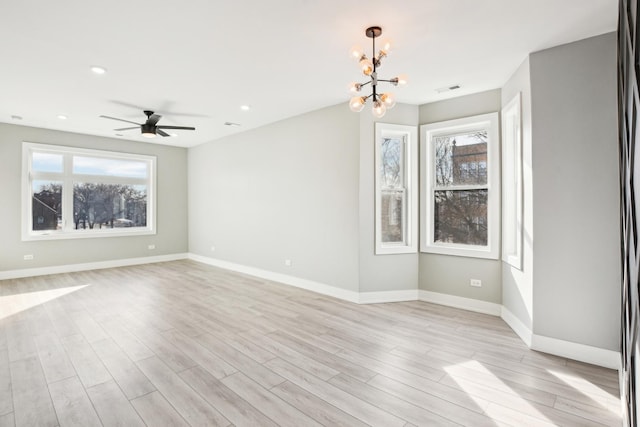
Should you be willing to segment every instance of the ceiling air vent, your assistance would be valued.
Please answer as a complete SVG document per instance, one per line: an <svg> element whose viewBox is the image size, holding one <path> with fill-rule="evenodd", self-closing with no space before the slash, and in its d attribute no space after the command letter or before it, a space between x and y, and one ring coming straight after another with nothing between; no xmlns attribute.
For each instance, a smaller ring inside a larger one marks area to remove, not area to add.
<svg viewBox="0 0 640 427"><path fill-rule="evenodd" d="M456 84L457 85L446 86L448 87L442 87L435 90L439 93L442 93L451 91L456 90L460 88L460 85Z"/></svg>

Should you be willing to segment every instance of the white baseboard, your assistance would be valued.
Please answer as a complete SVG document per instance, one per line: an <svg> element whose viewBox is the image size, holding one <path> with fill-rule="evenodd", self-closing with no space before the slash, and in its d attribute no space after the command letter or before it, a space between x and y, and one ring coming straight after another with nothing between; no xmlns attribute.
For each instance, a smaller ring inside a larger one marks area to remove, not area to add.
<svg viewBox="0 0 640 427"><path fill-rule="evenodd" d="M188 253L174 254L124 259L113 260L85 263L46 267L40 267L25 269L0 271L0 280L4 280L45 275L66 273L91 270L137 265L161 262L173 261L188 258Z"/></svg>
<svg viewBox="0 0 640 427"><path fill-rule="evenodd" d="M452 295L422 290L419 290L419 300L423 301L467 310L495 316L500 316L502 306L499 304Z"/></svg>
<svg viewBox="0 0 640 427"><path fill-rule="evenodd" d="M505 307L503 305L501 317L525 343L528 347L534 350L603 367L611 369L615 369L619 371L621 367L621 357L619 352L549 337L535 334L517 317Z"/></svg>
<svg viewBox="0 0 640 427"><path fill-rule="evenodd" d="M517 317L509 310L506 307L502 306L501 311L501 317L522 340L527 346L531 348L532 342L532 333L530 329Z"/></svg>
<svg viewBox="0 0 640 427"><path fill-rule="evenodd" d="M300 288L321 294L333 297L354 303L363 304L384 303L410 301L416 301L418 298L418 290L412 290L384 291L376 292L359 292L346 290L322 283L284 274L208 257L190 253L189 259L210 265L280 283Z"/></svg>
<svg viewBox="0 0 640 427"><path fill-rule="evenodd" d="M621 361L619 352L534 334L523 322L502 305L498 304L428 291L419 290L419 300L463 309L492 315L499 316L507 323L529 348L539 351L607 368L620 370Z"/></svg>
<svg viewBox="0 0 640 427"><path fill-rule="evenodd" d="M418 301L418 290L398 290L396 291L363 292L359 293L358 303L361 304L388 303L395 302Z"/></svg>
<svg viewBox="0 0 640 427"><path fill-rule="evenodd" d="M15 270L0 271L0 280L110 268L189 259L222 268L285 284L360 304L412 301L418 300L467 310L501 317L529 347L535 350L612 369L620 370L621 361L619 352L533 334L529 328L507 309L499 304L451 295L422 290L409 290L370 292L360 292L346 290L322 283L301 278L189 253L174 254L66 265Z"/></svg>
<svg viewBox="0 0 640 427"><path fill-rule="evenodd" d="M531 348L535 350L579 361L612 369L620 370L621 366L621 356L619 352L577 343L557 339L539 335L533 334Z"/></svg>
<svg viewBox="0 0 640 427"><path fill-rule="evenodd" d="M359 303L359 292L346 290L322 283L284 274L217 259L189 253L189 259L206 264L221 268L246 274L264 279L281 283L311 291L355 303Z"/></svg>

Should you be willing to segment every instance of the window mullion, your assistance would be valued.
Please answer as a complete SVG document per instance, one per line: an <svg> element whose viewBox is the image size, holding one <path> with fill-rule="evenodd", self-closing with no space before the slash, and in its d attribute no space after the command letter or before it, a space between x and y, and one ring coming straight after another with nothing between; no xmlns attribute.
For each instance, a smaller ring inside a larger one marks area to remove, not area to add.
<svg viewBox="0 0 640 427"><path fill-rule="evenodd" d="M63 161L63 180L62 195L63 231L69 231L73 229L74 220L73 219L73 184L72 171L73 163L71 154L64 154Z"/></svg>
<svg viewBox="0 0 640 427"><path fill-rule="evenodd" d="M423 172L422 184L424 189L422 225L421 230L421 251L434 253L496 259L499 246L499 207L496 203L501 184L496 179L499 175L499 138L497 130L498 118L497 112L483 115L428 124L421 127L422 134Z"/></svg>
<svg viewBox="0 0 640 427"><path fill-rule="evenodd" d="M147 185L150 181L146 178L140 178L118 177L98 175L80 174L72 174L73 179L75 182L98 183L108 184L137 185Z"/></svg>
<svg viewBox="0 0 640 427"><path fill-rule="evenodd" d="M23 142L23 174L22 183L23 240L38 240L125 236L155 234L155 157L149 156ZM76 207L81 214L83 230L75 230ZM84 173L74 175L74 167ZM38 185L37 194L33 184Z"/></svg>
<svg viewBox="0 0 640 427"><path fill-rule="evenodd" d="M376 123L375 154L375 255L388 254L412 253L417 251L417 238L411 235L418 226L414 223L417 219L416 199L417 195L417 186L414 181L417 181L417 133L415 127L390 124Z"/></svg>
<svg viewBox="0 0 640 427"><path fill-rule="evenodd" d="M462 191L483 190L487 190L490 188L486 183L481 185L460 185L455 186L453 185L445 186L439 185L441 186L434 186L433 191Z"/></svg>

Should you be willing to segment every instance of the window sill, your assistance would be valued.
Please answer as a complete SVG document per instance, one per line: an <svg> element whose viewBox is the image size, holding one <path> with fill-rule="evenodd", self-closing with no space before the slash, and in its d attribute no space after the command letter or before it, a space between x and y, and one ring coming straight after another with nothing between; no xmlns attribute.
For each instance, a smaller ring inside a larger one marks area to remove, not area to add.
<svg viewBox="0 0 640 427"><path fill-rule="evenodd" d="M500 258L497 250L492 250L486 247L482 246L456 245L426 245L421 248L421 253L430 253L463 257L481 258L485 259L496 260Z"/></svg>
<svg viewBox="0 0 640 427"><path fill-rule="evenodd" d="M110 230L88 231L53 231L49 233L27 234L22 236L22 241L60 240L75 239L92 238L119 237L132 236L155 235L156 231L151 229L137 230L126 230L116 229Z"/></svg>
<svg viewBox="0 0 640 427"><path fill-rule="evenodd" d="M409 246L402 244L404 245L390 245L376 246L375 255L385 255L402 254L406 254L417 253L417 248L414 246Z"/></svg>

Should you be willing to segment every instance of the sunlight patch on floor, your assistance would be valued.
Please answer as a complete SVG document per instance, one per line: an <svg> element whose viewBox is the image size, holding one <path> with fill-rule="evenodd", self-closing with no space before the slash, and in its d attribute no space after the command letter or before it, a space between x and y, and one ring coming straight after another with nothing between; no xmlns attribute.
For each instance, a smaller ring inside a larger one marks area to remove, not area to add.
<svg viewBox="0 0 640 427"><path fill-rule="evenodd" d="M2 296L0 296L0 320L4 319L21 312L77 291L90 285L80 285L78 286L67 287L48 290L28 292L17 294Z"/></svg>
<svg viewBox="0 0 640 427"><path fill-rule="evenodd" d="M475 359L453 365L444 368L448 375L457 383L460 388L478 404L488 416L495 420L517 425L557 425L532 405L532 403L521 397L488 369ZM486 396L482 397L486 392L487 387L496 388L496 393L500 395L500 400L503 404L489 403L489 405L482 405L488 400ZM469 370L476 371L482 378L482 386L471 381L465 379L469 377ZM510 407L502 406L505 402Z"/></svg>
<svg viewBox="0 0 640 427"><path fill-rule="evenodd" d="M618 398L607 391L590 382L583 378L577 377L570 374L557 371L551 369L547 369L548 372L591 399L600 406L608 410L613 414L620 417L620 402Z"/></svg>

